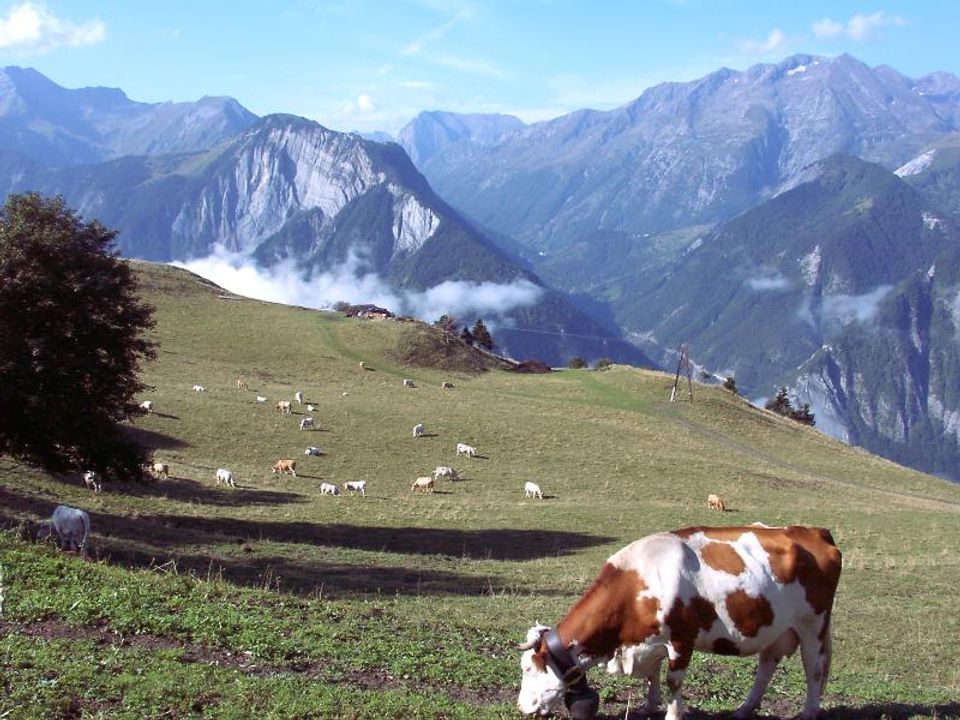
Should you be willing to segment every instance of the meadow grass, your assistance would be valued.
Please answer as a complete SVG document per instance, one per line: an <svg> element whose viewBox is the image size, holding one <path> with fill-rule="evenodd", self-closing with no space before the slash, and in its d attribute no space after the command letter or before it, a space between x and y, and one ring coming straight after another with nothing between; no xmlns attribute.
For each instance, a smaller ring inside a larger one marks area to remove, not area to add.
<svg viewBox="0 0 960 720"><path fill-rule="evenodd" d="M93 521L95 563L0 533L5 593L0 628L0 718L97 717L511 718L519 677L517 643L534 621L556 622L592 580L609 554L649 532L698 524L812 524L830 527L845 558L836 609L833 676L825 697L828 718L960 717L959 610L960 488L842 445L815 431L754 408L720 389L695 386L693 401L668 402L672 376L626 367L525 376L494 369L480 374L399 365L395 359L417 324L345 319L338 315L235 298L183 271L137 263L145 298L157 308L158 359L143 370L155 412L135 422L130 431L171 466L171 478L146 485L122 484L89 494L77 478L59 479L0 459L0 523L11 526L65 503L88 509ZM698 656L687 680L692 717L715 717L738 704L751 683L754 660ZM793 658L777 671L765 708L780 717L798 711L804 692L799 662ZM592 672L605 700L600 717L622 717L629 699L636 708L640 687ZM440 483L433 495L411 494L410 483L439 464L457 467L464 480ZM283 416L273 408L299 389L315 407L319 431L298 431L305 407ZM367 496L320 496L319 484L367 480ZM270 466L281 456L298 460L298 478L273 475ZM237 478L237 490L214 485L215 469L228 467ZM705 507L708 493L724 494L730 511L721 515ZM547 497L542 501L522 497L525 480L538 481ZM456 457L457 441L477 446L479 458ZM302 455L308 444L324 448L320 458ZM427 437L411 436L417 422L426 424ZM246 392L235 389L240 375L250 382Z"/></svg>

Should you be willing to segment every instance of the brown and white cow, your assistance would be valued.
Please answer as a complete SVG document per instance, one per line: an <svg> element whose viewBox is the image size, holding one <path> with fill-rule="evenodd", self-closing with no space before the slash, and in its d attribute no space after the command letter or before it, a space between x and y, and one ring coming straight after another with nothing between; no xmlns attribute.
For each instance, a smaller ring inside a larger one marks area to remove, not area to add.
<svg viewBox="0 0 960 720"><path fill-rule="evenodd" d="M735 717L748 718L757 709L779 660L800 648L807 684L807 697L800 718L810 720L817 716L831 661L831 612L841 570L841 554L828 530L804 526L754 527L694 527L651 535L634 542L612 555L591 587L554 629L539 625L529 629L521 658L522 682L517 706L522 713L548 715L563 698L575 720L587 720L597 713L598 696L587 687L582 673L594 665L610 659L608 668L651 679L650 704L659 704L658 676L661 660L668 659L667 684L670 696L665 720L682 718L681 686L694 649L724 655L760 655L754 685Z"/></svg>
<svg viewBox="0 0 960 720"><path fill-rule="evenodd" d="M289 473L296 477L296 461L289 459L280 459L272 466L272 473L277 473L284 474Z"/></svg>

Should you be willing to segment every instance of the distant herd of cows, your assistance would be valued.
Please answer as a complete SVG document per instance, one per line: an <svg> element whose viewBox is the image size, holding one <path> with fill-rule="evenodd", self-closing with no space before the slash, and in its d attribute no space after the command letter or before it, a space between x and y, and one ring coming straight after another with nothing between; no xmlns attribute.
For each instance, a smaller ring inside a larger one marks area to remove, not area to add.
<svg viewBox="0 0 960 720"><path fill-rule="evenodd" d="M553 627L537 624L530 628L521 649L521 686L516 708L523 714L549 715L563 702L573 720L592 720L599 711L600 696L586 683L586 670L604 662L608 672L642 678L648 686L644 714L662 709L660 678L662 664L667 663L666 720L679 720L685 711L680 689L694 650L724 655L760 655L754 686L734 717L747 718L755 713L779 661L800 649L808 689L800 719L812 720L817 716L832 661L831 612L840 574L841 557L828 530L801 526L773 527L756 523L740 527L693 527L650 535L626 546L608 559L597 579L561 621ZM91 522L86 511L62 505L37 528L36 537L55 537L61 548L86 554ZM458 480L461 474L451 466L437 466L431 474L415 478L410 492L432 493L438 480ZM366 480L320 484L320 495L366 494ZM282 457L271 467L274 474L297 476L297 461ZM236 488L233 471L221 467L216 470L215 484ZM147 468L157 479L170 477L170 466L164 462L151 462ZM103 490L96 472L83 473L84 483L95 492ZM544 499L538 483L525 482L524 497ZM711 493L707 507L725 512L725 498ZM299 420L300 431L319 430L312 414ZM457 456L477 457L477 448L457 442ZM299 390L293 400L311 413L316 409ZM278 400L276 412L292 415L292 401ZM423 422L412 428L414 438L426 436ZM155 404L148 400L140 404L143 413L153 413ZM303 455L322 456L322 449L310 445ZM245 378L237 379L237 390L249 390ZM417 387L410 379L403 380L404 388ZM195 393L207 392L203 385L193 385Z"/></svg>

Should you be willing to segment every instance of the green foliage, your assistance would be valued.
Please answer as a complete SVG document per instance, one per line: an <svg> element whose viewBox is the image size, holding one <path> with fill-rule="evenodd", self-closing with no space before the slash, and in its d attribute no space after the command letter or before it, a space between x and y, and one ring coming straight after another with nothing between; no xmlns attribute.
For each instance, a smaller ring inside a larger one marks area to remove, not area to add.
<svg viewBox="0 0 960 720"><path fill-rule="evenodd" d="M777 391L774 397L769 399L765 405L765 409L772 411L780 415L789 416L793 409L788 394L788 389L784 386L780 386Z"/></svg>
<svg viewBox="0 0 960 720"><path fill-rule="evenodd" d="M574 356L567 362L567 367L571 369L582 369L587 367L587 363L582 357L578 356Z"/></svg>
<svg viewBox="0 0 960 720"><path fill-rule="evenodd" d="M729 376L724 379L722 387L726 390L734 394L738 394L738 391L735 378L733 376Z"/></svg>
<svg viewBox="0 0 960 720"><path fill-rule="evenodd" d="M114 255L111 246L116 234L95 221L85 222L58 198L50 199L31 193L10 196L0 214L0 349L0 452L60 473L89 467L119 477L138 476L143 457L136 445L127 439L117 424L139 414L135 396L146 387L140 380L141 363L154 357L154 345L142 335L153 326L152 309L138 299L136 281L129 266Z"/></svg>
<svg viewBox="0 0 960 720"><path fill-rule="evenodd" d="M605 357L597 360L594 366L596 370L606 370L610 368L613 363L611 359Z"/></svg>
<svg viewBox="0 0 960 720"><path fill-rule="evenodd" d="M457 319L453 316L447 314L443 314L434 322L434 326L439 327L445 334L454 335L457 333Z"/></svg>
<svg viewBox="0 0 960 720"><path fill-rule="evenodd" d="M487 351L492 351L495 346L493 339L482 319L478 318L470 332L473 338L473 344Z"/></svg>

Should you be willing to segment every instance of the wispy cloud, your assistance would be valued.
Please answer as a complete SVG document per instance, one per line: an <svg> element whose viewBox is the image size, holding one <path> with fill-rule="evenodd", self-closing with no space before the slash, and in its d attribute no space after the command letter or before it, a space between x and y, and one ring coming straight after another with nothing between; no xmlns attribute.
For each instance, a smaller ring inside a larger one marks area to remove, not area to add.
<svg viewBox="0 0 960 720"><path fill-rule="evenodd" d="M536 304L542 295L542 288L524 279L510 283L447 281L423 291L397 291L378 275L364 271L364 262L358 254L351 254L345 263L322 272L308 273L291 261L285 261L268 268L261 267L248 257L217 246L213 254L205 258L171 264L190 270L237 294L268 301L314 308L329 309L340 301L356 304L371 303L428 321L435 320L444 313L463 319L481 317L495 321L515 309Z"/></svg>
<svg viewBox="0 0 960 720"><path fill-rule="evenodd" d="M400 54L404 56L412 56L421 54L426 46L433 43L446 35L452 29L462 22L466 16L459 12L457 15L440 25L431 29L406 45L400 50Z"/></svg>
<svg viewBox="0 0 960 720"><path fill-rule="evenodd" d="M845 22L836 21L830 18L824 18L813 24L812 29L815 36L822 39L844 38L860 42L868 41L874 37L879 29L886 27L896 27L905 25L906 21L902 17L890 14L884 11L868 14L855 14Z"/></svg>
<svg viewBox="0 0 960 720"><path fill-rule="evenodd" d="M41 4L28 2L10 7L5 17L0 18L0 49L9 49L26 54L47 52L61 46L74 47L99 43L106 38L106 27L102 20L95 19L81 23L76 23L58 17Z"/></svg>
<svg viewBox="0 0 960 720"><path fill-rule="evenodd" d="M792 285L791 281L787 278L781 275L769 276L751 278L744 283L752 290L757 291L772 291L789 289Z"/></svg>
<svg viewBox="0 0 960 720"><path fill-rule="evenodd" d="M783 31L779 28L773 28L764 40L759 40L748 39L740 41L739 45L742 52L751 55L766 55L775 52L782 51L787 45L787 37Z"/></svg>

